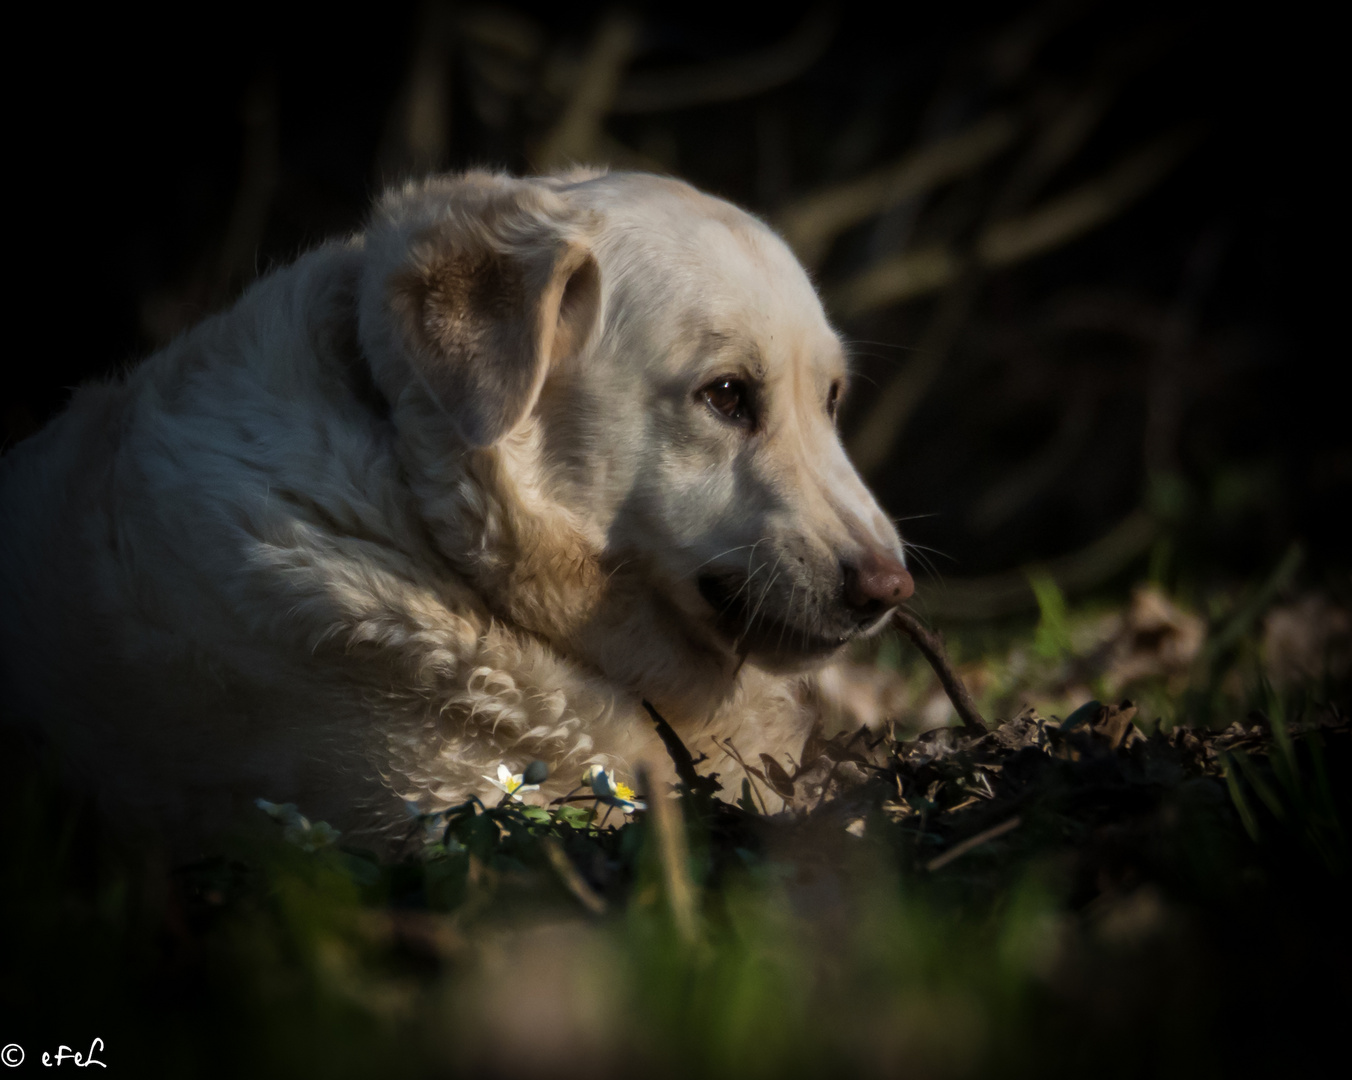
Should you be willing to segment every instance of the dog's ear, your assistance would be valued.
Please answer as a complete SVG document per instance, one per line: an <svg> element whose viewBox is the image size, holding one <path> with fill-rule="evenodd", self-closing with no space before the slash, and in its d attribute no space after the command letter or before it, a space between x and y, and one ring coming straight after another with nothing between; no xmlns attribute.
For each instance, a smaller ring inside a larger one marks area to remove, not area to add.
<svg viewBox="0 0 1352 1080"><path fill-rule="evenodd" d="M449 192L435 191L439 219L407 231L402 265L387 277L386 301L396 335L416 377L453 422L468 446L490 446L515 428L533 409L551 366L581 351L591 338L600 314L600 271L582 233L553 193L495 177L496 183L463 183Z"/></svg>

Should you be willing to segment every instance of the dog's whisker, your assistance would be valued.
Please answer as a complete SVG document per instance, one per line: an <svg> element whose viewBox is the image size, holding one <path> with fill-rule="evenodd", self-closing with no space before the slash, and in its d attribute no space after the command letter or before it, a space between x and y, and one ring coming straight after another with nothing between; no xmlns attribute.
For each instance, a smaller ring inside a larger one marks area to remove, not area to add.
<svg viewBox="0 0 1352 1080"><path fill-rule="evenodd" d="M890 517L889 520L895 525L899 525L906 522L934 518L941 516L939 512L928 512L908 515Z"/></svg>
<svg viewBox="0 0 1352 1080"><path fill-rule="evenodd" d="M748 554L747 565L748 581L753 574L752 567L752 560L754 559L756 548L764 541L769 539L769 537L763 537L751 546L751 550Z"/></svg>
<svg viewBox="0 0 1352 1080"><path fill-rule="evenodd" d="M782 650L784 634L790 629L790 621L793 617L793 611L798 588L798 584L796 581L791 584L791 591L785 619L781 621L781 631L776 647L777 652Z"/></svg>
<svg viewBox="0 0 1352 1080"><path fill-rule="evenodd" d="M637 561L634 559L627 559L621 561L608 572L605 579L608 584L616 573L625 566Z"/></svg>
<svg viewBox="0 0 1352 1080"><path fill-rule="evenodd" d="M955 561L954 557L940 550L924 545L907 542L904 545L904 550L908 556L912 555L931 575L942 580L942 575L935 562L927 553L932 553L939 557Z"/></svg>
<svg viewBox="0 0 1352 1080"><path fill-rule="evenodd" d="M757 612L768 597L770 591L779 576L779 567L782 560L783 556L781 555L770 570L769 576L761 592L760 598L757 603Z"/></svg>
<svg viewBox="0 0 1352 1080"><path fill-rule="evenodd" d="M731 608L741 596L744 591L750 591L755 574L761 571L764 567L758 567L753 573L743 579L739 587L729 598L727 607Z"/></svg>
<svg viewBox="0 0 1352 1080"><path fill-rule="evenodd" d="M757 617L765 600L768 596L770 589L779 576L778 572L778 568L782 555L775 563L771 576L762 590L761 595L754 609L748 618L746 623L748 632Z"/></svg>
<svg viewBox="0 0 1352 1080"><path fill-rule="evenodd" d="M754 543L749 554L748 559L749 560L754 556L756 548L762 543L767 541L771 538L768 536L763 536ZM748 562L748 569L750 566L750 560Z"/></svg>
<svg viewBox="0 0 1352 1080"><path fill-rule="evenodd" d="M711 557L703 561L686 574L685 577L692 577L702 568L719 559L734 552L748 548L752 548L754 551L755 544L745 544L730 548ZM755 543L758 544L769 537L764 537Z"/></svg>
<svg viewBox="0 0 1352 1080"><path fill-rule="evenodd" d="M904 548L908 551L912 550L923 551L952 560L956 558L944 550L910 541L903 541Z"/></svg>
<svg viewBox="0 0 1352 1080"><path fill-rule="evenodd" d="M923 553L918 551L916 554L916 561L930 574L937 579L942 580L943 576L941 572L935 564L933 560Z"/></svg>
<svg viewBox="0 0 1352 1080"><path fill-rule="evenodd" d="M857 345L865 345L911 352L918 351L917 347L893 342L885 342L876 340L847 338L843 343L850 349Z"/></svg>

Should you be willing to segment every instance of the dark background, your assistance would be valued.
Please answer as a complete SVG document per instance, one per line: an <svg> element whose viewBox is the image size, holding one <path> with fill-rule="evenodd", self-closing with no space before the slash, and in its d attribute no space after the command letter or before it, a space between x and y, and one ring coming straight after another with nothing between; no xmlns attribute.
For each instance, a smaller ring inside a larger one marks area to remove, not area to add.
<svg viewBox="0 0 1352 1080"><path fill-rule="evenodd" d="M890 380L935 354L934 374L870 483L945 577L980 577L1083 550L1143 506L1168 535L1080 585L1098 588L1149 571L1174 584L1265 573L1294 539L1308 546L1310 573L1346 577L1345 509L1352 491L1341 321L1341 205L1332 199L1338 136L1333 28L1301 7L1268 8L1261 17L1191 4L902 4L883 20L859 7L784 5L750 18L731 5L631 5L634 49L620 81L683 73L750 70L787 41L802 54L773 80L720 100L609 114L589 159L662 168L777 221L794 200L876 169L1001 110L1022 117L1019 139L979 169L850 226L825 248L813 271L855 353L858 376L843 427L851 436ZM2 397L5 447L39 428L80 381L115 374L232 297L253 277L327 237L357 228L381 184L430 167L533 169L570 96L570 76L616 9L595 3L485 7L399 3L363 11L212 5L173 15L47 13L12 45L33 71L18 95L11 172L18 293ZM843 284L881 258L935 244L970 252L984 226L1086 187L1143 146L1172 131L1187 145L1177 165L1099 225L1018 264L966 276L945 290L850 315ZM1030 147L1075 105L1106 86L1105 107L1084 138L1020 197L1011 195ZM418 84L433 121L412 138L408 106Z"/></svg>

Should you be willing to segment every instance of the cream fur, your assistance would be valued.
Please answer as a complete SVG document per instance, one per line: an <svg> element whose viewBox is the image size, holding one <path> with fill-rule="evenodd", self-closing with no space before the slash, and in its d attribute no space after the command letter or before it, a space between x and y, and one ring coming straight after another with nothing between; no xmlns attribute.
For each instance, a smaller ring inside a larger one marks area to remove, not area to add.
<svg viewBox="0 0 1352 1080"><path fill-rule="evenodd" d="M81 388L64 414L0 461L0 640L6 708L118 812L155 821L186 848L231 823L256 796L290 802L345 829L387 833L403 824L402 798L429 810L494 791L482 776L542 757L552 768L546 798L572 788L588 764L668 769L640 700L650 698L735 793L741 774L715 736L731 738L745 760L796 758L814 718L812 670L830 656L808 641L840 634L839 564L868 549L901 556L900 541L847 462L823 404L845 361L810 284L783 244L759 222L682 184L652 176L579 174L532 181L481 174L427 180L387 194L360 236L321 248L256 283L241 299L117 381ZM697 582L710 569L742 581L761 640L754 647L719 625ZM762 415L754 435L729 424L700 399L701 384L737 372L756 385Z"/></svg>

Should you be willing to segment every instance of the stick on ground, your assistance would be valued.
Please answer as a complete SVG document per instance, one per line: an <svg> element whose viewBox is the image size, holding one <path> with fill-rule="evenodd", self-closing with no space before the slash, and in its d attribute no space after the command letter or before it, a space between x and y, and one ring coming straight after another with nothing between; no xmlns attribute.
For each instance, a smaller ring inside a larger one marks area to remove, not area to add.
<svg viewBox="0 0 1352 1080"><path fill-rule="evenodd" d="M947 657L939 637L927 629L909 612L899 609L893 613L893 621L913 642L933 668L962 721L963 729L970 734L984 735L988 729L963 682L956 673Z"/></svg>
<svg viewBox="0 0 1352 1080"><path fill-rule="evenodd" d="M1021 824L1021 818L1016 816L955 845L947 851L927 863L927 869L932 872L940 869L970 851L1013 830Z"/></svg>

